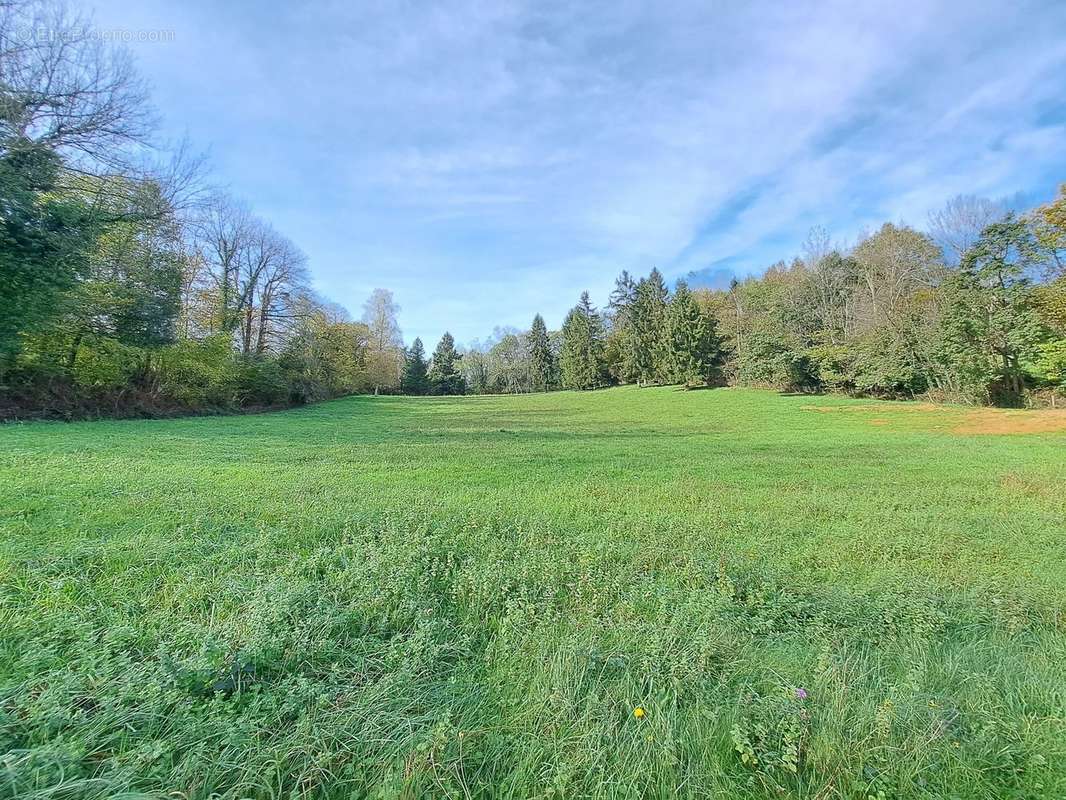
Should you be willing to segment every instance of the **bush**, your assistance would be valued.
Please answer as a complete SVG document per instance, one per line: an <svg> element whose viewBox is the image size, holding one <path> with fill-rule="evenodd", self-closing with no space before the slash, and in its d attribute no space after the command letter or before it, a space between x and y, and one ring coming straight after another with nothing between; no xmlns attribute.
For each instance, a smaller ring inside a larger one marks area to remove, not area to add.
<svg viewBox="0 0 1066 800"><path fill-rule="evenodd" d="M200 340L185 340L163 350L161 354L161 390L163 394L184 405L192 407L233 407L237 402L238 385L235 359L227 336L219 335Z"/></svg>
<svg viewBox="0 0 1066 800"><path fill-rule="evenodd" d="M746 339L741 356L737 360L737 379L739 383L769 386L791 391L818 391L821 387L817 365L806 353L798 351L790 342L771 333L755 332Z"/></svg>
<svg viewBox="0 0 1066 800"><path fill-rule="evenodd" d="M846 345L823 344L808 348L807 355L813 365L817 379L823 388L832 390L851 391L854 387L854 355Z"/></svg>
<svg viewBox="0 0 1066 800"><path fill-rule="evenodd" d="M118 391L137 383L137 378L143 376L148 354L141 348L125 345L113 339L102 337L85 338L78 347L70 372L73 382L77 387L98 392Z"/></svg>
<svg viewBox="0 0 1066 800"><path fill-rule="evenodd" d="M165 395L180 403L194 408L207 407L230 408L248 406L273 405L289 402L292 388L277 358L270 356L241 357L233 352L228 336L219 335L196 341L185 341L164 350L161 389Z"/></svg>
<svg viewBox="0 0 1066 800"><path fill-rule="evenodd" d="M1034 377L1046 386L1066 386L1066 339L1056 339L1038 345L1036 356L1031 366L1031 371Z"/></svg>
<svg viewBox="0 0 1066 800"><path fill-rule="evenodd" d="M290 398L290 385L277 359L269 356L252 356L238 359L238 365L236 373L236 399L239 406L275 405L288 402Z"/></svg>

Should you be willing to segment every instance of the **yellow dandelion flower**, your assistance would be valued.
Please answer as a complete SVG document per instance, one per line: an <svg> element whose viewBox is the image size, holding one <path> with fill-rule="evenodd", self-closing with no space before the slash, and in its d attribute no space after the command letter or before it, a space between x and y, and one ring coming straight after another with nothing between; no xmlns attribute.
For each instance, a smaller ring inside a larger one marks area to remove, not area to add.
<svg viewBox="0 0 1066 800"><path fill-rule="evenodd" d="M646 712L643 708L638 706L634 709L633 713L635 718L640 719L644 717Z"/></svg>

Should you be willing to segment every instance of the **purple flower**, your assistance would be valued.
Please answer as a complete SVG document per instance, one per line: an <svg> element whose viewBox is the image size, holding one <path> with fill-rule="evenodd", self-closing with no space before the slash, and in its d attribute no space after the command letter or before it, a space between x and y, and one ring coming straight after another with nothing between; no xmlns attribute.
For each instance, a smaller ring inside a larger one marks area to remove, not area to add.
<svg viewBox="0 0 1066 800"><path fill-rule="evenodd" d="M795 695L797 699L802 700L806 699L808 695L807 691L801 687L797 687L795 690Z"/></svg>

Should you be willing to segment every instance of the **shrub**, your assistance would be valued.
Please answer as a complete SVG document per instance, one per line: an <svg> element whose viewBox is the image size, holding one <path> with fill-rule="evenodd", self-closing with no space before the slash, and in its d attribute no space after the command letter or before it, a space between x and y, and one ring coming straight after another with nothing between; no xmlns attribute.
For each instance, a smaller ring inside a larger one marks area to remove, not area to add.
<svg viewBox="0 0 1066 800"><path fill-rule="evenodd" d="M141 348L125 345L113 339L102 337L85 338L77 348L74 361L70 370L71 377L75 385L80 388L98 391L109 391L120 390L136 383L135 379L143 374L148 353Z"/></svg>
<svg viewBox="0 0 1066 800"><path fill-rule="evenodd" d="M235 359L227 336L219 335L200 340L185 340L163 350L161 356L161 391L168 397L184 405L192 407L231 407L237 403L237 380Z"/></svg>
<svg viewBox="0 0 1066 800"><path fill-rule="evenodd" d="M257 405L273 405L288 402L290 395L290 386L277 359L269 356L255 356L240 358L236 374L236 392L238 404L242 406Z"/></svg>
<svg viewBox="0 0 1066 800"><path fill-rule="evenodd" d="M1043 383L1049 386L1066 386L1066 339L1056 339L1038 345L1037 354L1031 366L1031 371L1034 376Z"/></svg>

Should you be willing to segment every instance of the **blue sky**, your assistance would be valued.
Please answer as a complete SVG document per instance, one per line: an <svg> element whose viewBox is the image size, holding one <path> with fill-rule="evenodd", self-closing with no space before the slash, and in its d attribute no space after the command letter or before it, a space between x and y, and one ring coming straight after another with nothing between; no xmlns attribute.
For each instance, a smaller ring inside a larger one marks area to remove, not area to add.
<svg viewBox="0 0 1066 800"><path fill-rule="evenodd" d="M642 273L657 265L670 279L692 270L750 273L797 252L811 225L823 225L842 243L888 220L924 226L929 212L957 193L1049 199L1066 176L1066 2L625 2L301 2L90 2L101 29L173 30L172 41L131 44L170 137L187 135L195 147L209 151L214 175L307 252L316 288L359 315L364 298L378 285L396 293L406 340L420 336L431 346L447 328L463 343L503 325L525 328L538 310L554 328L584 288L602 304L619 270Z"/></svg>

